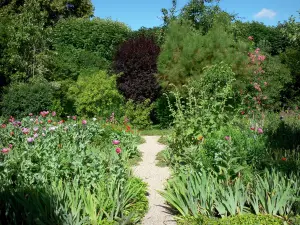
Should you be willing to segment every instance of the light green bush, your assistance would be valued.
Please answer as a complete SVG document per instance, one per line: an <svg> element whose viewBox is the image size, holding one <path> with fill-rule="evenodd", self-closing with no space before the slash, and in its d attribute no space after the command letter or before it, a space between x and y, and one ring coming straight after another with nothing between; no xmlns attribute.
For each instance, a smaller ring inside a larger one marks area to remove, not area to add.
<svg viewBox="0 0 300 225"><path fill-rule="evenodd" d="M69 97L73 100L76 108L76 112L81 115L96 116L102 116L107 118L112 112L119 116L123 115L121 111L123 103L123 97L118 91L116 87L116 76L110 76L104 71L100 71L90 74L84 74L80 75L75 85L71 86L68 93Z"/></svg>
<svg viewBox="0 0 300 225"><path fill-rule="evenodd" d="M128 100L125 106L125 116L129 119L129 123L130 123L138 128L145 128L149 127L152 123L151 119L150 118L150 114L154 107L154 104L151 104L149 99L141 103L134 103L133 100Z"/></svg>
<svg viewBox="0 0 300 225"><path fill-rule="evenodd" d="M179 220L178 221L178 225L282 225L284 224L283 220L280 219L273 216L267 215L255 215L247 214L249 215L244 215L231 217L220 219L215 219L211 218L201 217L197 219L193 218L183 218Z"/></svg>

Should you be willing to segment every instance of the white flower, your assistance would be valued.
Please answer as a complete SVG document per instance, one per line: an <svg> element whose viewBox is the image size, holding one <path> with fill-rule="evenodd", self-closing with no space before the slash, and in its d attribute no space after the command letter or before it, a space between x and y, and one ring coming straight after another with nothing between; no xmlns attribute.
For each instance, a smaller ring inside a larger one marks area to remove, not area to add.
<svg viewBox="0 0 300 225"><path fill-rule="evenodd" d="M96 121L98 119L94 118L93 117L93 121Z"/></svg>

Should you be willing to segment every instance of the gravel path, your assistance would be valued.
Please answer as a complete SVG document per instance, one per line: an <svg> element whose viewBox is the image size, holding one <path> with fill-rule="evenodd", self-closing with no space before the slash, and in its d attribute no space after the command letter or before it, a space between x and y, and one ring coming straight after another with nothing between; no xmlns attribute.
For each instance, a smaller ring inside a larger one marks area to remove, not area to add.
<svg viewBox="0 0 300 225"><path fill-rule="evenodd" d="M137 166L133 168L134 174L144 180L144 182L148 183L148 188L149 210L142 222L142 225L177 225L173 218L170 214L168 210L168 206L164 203L164 199L160 196L157 190L163 190L165 181L170 175L170 170L166 167L156 167L156 154L165 148L165 146L158 143L159 136L145 136L143 137L146 141L145 143L140 145L139 148L143 155L143 161Z"/></svg>

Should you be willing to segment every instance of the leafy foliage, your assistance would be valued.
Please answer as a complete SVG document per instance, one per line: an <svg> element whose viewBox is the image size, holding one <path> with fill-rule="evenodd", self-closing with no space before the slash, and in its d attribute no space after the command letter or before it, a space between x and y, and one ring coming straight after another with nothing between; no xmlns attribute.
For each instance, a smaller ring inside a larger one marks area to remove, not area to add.
<svg viewBox="0 0 300 225"><path fill-rule="evenodd" d="M190 23L185 21L180 22L176 21L170 25L167 34L165 43L162 48L163 49L159 57L158 62L159 77L161 81L167 84L172 83L176 85L186 84L189 78L190 79L201 76L205 67L222 62L230 65L238 77L246 74L247 57L246 57L245 52L247 48L246 44L241 42L235 42L233 36L225 32L224 26L215 24L211 30L205 35L203 35L198 31L193 30Z"/></svg>
<svg viewBox="0 0 300 225"><path fill-rule="evenodd" d="M132 124L138 128L145 128L149 127L152 123L150 119L150 114L154 107L153 103L152 105L149 99L141 103L135 103L131 100L127 101L125 107L125 115L129 120L130 124Z"/></svg>
<svg viewBox="0 0 300 225"><path fill-rule="evenodd" d="M112 112L121 113L120 110L122 107L123 101L123 97L118 91L116 85L116 76L108 76L105 71L100 71L95 73L89 74L84 74L79 77L75 85L71 86L69 90L69 98L73 99L76 110L80 115L97 116L101 116L107 118Z"/></svg>
<svg viewBox="0 0 300 225"><path fill-rule="evenodd" d="M103 126L103 123L93 120L83 120L79 125L75 117L66 122L56 117L54 112L42 111L39 116L30 116L17 121L11 116L5 128L0 130L1 146L10 146L1 150L0 157L1 182L0 195L0 222L6 224L36 224L40 223L51 224L55 223L74 224L92 224L122 222L126 221L132 223L138 222L147 209L147 201L145 195L145 184L138 179L131 177L127 162L131 158L137 156L138 152L137 148L138 138L132 133L110 129L110 125ZM119 146L122 150L118 153L111 140L120 140Z"/></svg>
<svg viewBox="0 0 300 225"><path fill-rule="evenodd" d="M214 216L219 215L223 217L231 215L231 216L240 215L248 213L253 209L256 214L265 213L271 215L275 215L286 216L291 214L292 207L296 202L296 196L300 193L294 188L298 188L299 180L294 176L292 181L284 177L279 173L272 172L272 173L267 172L262 176L258 176L253 189L250 184L244 184L240 178L238 178L230 182L224 182L217 179L212 174L201 171L199 172L191 171L188 173L180 174L175 178L169 181L166 191L161 193L168 203L175 207L183 217L191 216L198 217L199 214L206 216Z"/></svg>
<svg viewBox="0 0 300 225"><path fill-rule="evenodd" d="M10 115L17 116L26 116L30 113L37 113L48 108L52 106L54 90L50 83L42 79L33 79L28 83L16 83L11 85L3 96L2 105L2 111L3 115L10 116Z"/></svg>
<svg viewBox="0 0 300 225"><path fill-rule="evenodd" d="M121 76L117 80L118 88L123 95L128 99L132 99L136 102L142 102L149 98L152 103L160 94L160 87L154 75L157 71L156 61L160 51L159 46L155 42L153 37L140 36L140 37L130 39L123 43L119 48L115 56L113 67L114 72L118 74L121 73Z"/></svg>

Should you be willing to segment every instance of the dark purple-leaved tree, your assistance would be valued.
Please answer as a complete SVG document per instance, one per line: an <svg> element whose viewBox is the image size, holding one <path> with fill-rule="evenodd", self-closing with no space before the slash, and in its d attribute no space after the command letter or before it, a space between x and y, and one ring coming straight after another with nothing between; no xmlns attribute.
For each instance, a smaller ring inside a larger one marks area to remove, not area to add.
<svg viewBox="0 0 300 225"><path fill-rule="evenodd" d="M160 86L157 81L155 75L157 71L157 59L160 52L160 47L156 43L154 37L147 37L142 35L135 38L130 39L124 42L119 48L116 53L115 58L113 65L114 72L118 74L121 73L121 76L117 80L117 85L119 90L127 99L131 99L137 102L141 102L147 99L150 99L152 103L160 94Z"/></svg>

